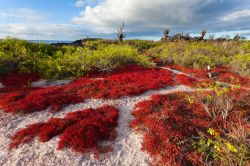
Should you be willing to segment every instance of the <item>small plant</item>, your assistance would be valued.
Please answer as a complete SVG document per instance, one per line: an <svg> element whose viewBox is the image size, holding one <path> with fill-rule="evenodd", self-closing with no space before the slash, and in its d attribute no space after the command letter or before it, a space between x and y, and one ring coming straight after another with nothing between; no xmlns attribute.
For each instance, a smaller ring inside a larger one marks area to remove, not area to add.
<svg viewBox="0 0 250 166"><path fill-rule="evenodd" d="M226 139L228 138L223 137L217 132L213 129L209 128L206 133L200 132L199 133L199 141L194 143L195 148L197 148L198 152L202 154L204 164L212 165L221 163L220 164L224 165L233 166L237 165L238 166L243 166L249 164L248 160L249 150L247 144L239 143L241 144L234 144L228 140Z"/></svg>
<svg viewBox="0 0 250 166"><path fill-rule="evenodd" d="M240 87L240 85L235 86L231 87L227 87L225 86L221 83L216 82L215 84L207 83L202 83L202 88L199 89L194 95L197 100L203 105L204 109L209 116L210 117L214 119L218 119L222 118L225 122L227 120L228 116L232 113L235 99L238 97L238 90ZM208 88L206 89L204 91L204 88Z"/></svg>
<svg viewBox="0 0 250 166"><path fill-rule="evenodd" d="M237 73L238 73L243 76L250 76L250 53L246 54L240 54L233 57L232 56L232 60L229 65L230 65L231 68Z"/></svg>

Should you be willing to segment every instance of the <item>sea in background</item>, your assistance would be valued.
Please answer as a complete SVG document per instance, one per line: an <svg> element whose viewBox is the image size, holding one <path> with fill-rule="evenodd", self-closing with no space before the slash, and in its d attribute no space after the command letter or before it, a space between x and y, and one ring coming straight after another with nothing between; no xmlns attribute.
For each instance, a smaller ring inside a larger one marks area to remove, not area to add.
<svg viewBox="0 0 250 166"><path fill-rule="evenodd" d="M74 41L70 41L58 40L28 40L29 42L36 43L44 43L48 44L57 43L71 43Z"/></svg>

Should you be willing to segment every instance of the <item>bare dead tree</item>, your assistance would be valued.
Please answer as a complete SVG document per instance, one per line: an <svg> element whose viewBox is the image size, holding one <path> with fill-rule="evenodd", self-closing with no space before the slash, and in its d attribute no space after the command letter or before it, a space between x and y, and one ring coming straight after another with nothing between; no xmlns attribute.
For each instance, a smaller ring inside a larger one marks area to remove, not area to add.
<svg viewBox="0 0 250 166"><path fill-rule="evenodd" d="M122 25L119 29L118 27L118 31L117 36L120 42L123 42L123 40L126 36L127 35L123 32L124 26L124 24L125 26L124 21Z"/></svg>
<svg viewBox="0 0 250 166"><path fill-rule="evenodd" d="M204 30L201 32L201 40L204 40L204 38L207 32L208 31Z"/></svg>
<svg viewBox="0 0 250 166"><path fill-rule="evenodd" d="M241 38L239 34L236 34L234 37L235 42L236 41L239 41Z"/></svg>
<svg viewBox="0 0 250 166"><path fill-rule="evenodd" d="M169 38L170 29L165 29L164 32L164 38L167 39Z"/></svg>

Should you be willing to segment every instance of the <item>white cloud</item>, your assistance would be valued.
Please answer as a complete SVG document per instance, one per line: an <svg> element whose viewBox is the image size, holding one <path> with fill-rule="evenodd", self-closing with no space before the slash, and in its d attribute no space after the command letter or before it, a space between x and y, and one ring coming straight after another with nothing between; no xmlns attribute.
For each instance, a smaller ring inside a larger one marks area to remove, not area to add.
<svg viewBox="0 0 250 166"><path fill-rule="evenodd" d="M0 12L0 18L2 18L3 19L8 17L8 14L4 12Z"/></svg>
<svg viewBox="0 0 250 166"><path fill-rule="evenodd" d="M15 15L17 17L26 19L34 21L35 20L39 21L44 19L48 16L47 15L35 10L27 8L20 8L22 9L18 9Z"/></svg>
<svg viewBox="0 0 250 166"><path fill-rule="evenodd" d="M77 0L75 4L75 7L79 7L78 8L86 6L92 6L97 4L102 0Z"/></svg>
<svg viewBox="0 0 250 166"><path fill-rule="evenodd" d="M94 7L88 6L81 12L79 16L73 18L73 22L77 24L87 25L94 27L94 31L105 32L114 32L115 28L123 22L125 22L128 28L127 31L147 31L155 29L161 29L165 26L169 27L188 26L198 22L201 19L202 15L197 14L196 11L200 9L206 5L213 2L217 2L217 0L194 0L190 1L182 0L121 0L106 0Z"/></svg>
<svg viewBox="0 0 250 166"><path fill-rule="evenodd" d="M249 17L250 20L250 9L243 9L245 10L241 10L235 11L224 16L219 18L220 21L224 21L226 22L233 21L238 19L245 18Z"/></svg>
<svg viewBox="0 0 250 166"><path fill-rule="evenodd" d="M39 21L43 20L49 15L45 14L42 14L44 13L28 8L21 8L19 9L12 10L6 11L0 11L0 18L5 19L17 19L23 21Z"/></svg>
<svg viewBox="0 0 250 166"><path fill-rule="evenodd" d="M12 23L8 24L0 24L0 38L4 38L8 36L32 40L44 40L48 39L61 40L69 40L78 39L82 34L82 37L85 37L82 29L70 24L53 24L41 23L43 24L36 23L32 24L24 23Z"/></svg>
<svg viewBox="0 0 250 166"><path fill-rule="evenodd" d="M75 3L75 7L81 7L85 6L85 0L79 0Z"/></svg>

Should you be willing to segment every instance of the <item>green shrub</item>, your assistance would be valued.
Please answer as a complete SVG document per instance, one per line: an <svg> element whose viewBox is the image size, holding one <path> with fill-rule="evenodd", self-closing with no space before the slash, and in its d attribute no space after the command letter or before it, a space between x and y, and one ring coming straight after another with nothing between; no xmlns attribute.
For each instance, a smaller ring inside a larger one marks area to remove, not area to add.
<svg viewBox="0 0 250 166"><path fill-rule="evenodd" d="M180 65L187 67L204 68L208 65L212 66L223 66L228 65L242 75L247 76L249 75L249 64L250 42L246 41L236 41L218 42L215 41L203 42L177 41L173 42L159 42L135 40L128 40L121 44L114 40L93 39L84 41L85 47L62 46L58 46L46 44L30 43L24 40L8 38L0 41L0 74L2 74L14 71L19 71L27 73L38 72L46 78L52 78L56 79L60 78L80 76L86 74L91 71L110 71L116 68L132 64L147 66L152 66L151 59L158 59L164 63Z"/></svg>
<svg viewBox="0 0 250 166"><path fill-rule="evenodd" d="M36 72L37 72L37 65L39 64L39 60L44 58L53 57L54 53L58 50L63 50L63 48L58 47L46 44L42 44L30 43L24 40L14 39L10 38L6 38L8 39L2 40L0 42L1 62L2 60L1 66L5 66L3 70L3 71L7 72L18 71L27 73ZM4 65L4 64L8 64L8 65ZM8 67L9 64L10 67Z"/></svg>
<svg viewBox="0 0 250 166"><path fill-rule="evenodd" d="M148 57L141 55L139 55L137 49L134 48L130 46L124 45L110 45L106 47L105 48L89 52L88 53L84 58L83 64L85 69L90 70L97 69L97 70L105 72L106 71L110 71L116 68L117 68L128 65L136 65L151 66L153 65Z"/></svg>
<svg viewBox="0 0 250 166"><path fill-rule="evenodd" d="M246 142L238 141L231 141L217 133L214 129L210 128L209 128L206 133L200 132L199 134L199 138L198 142L194 142L194 146L203 157L204 165L230 165L228 166L234 165L241 166L248 165L249 163L248 156L249 158L249 148Z"/></svg>
<svg viewBox="0 0 250 166"><path fill-rule="evenodd" d="M123 42L129 45L133 46L139 50L140 51L144 51L154 47L159 44L153 41L139 40L127 40Z"/></svg>
<svg viewBox="0 0 250 166"><path fill-rule="evenodd" d="M16 63L14 58L8 56L3 52L0 51L0 75L3 75L11 72L14 71L17 65L17 63Z"/></svg>
<svg viewBox="0 0 250 166"><path fill-rule="evenodd" d="M243 76L250 76L250 53L246 53L248 54L239 54L233 57L232 58L232 59L229 65L233 70Z"/></svg>
<svg viewBox="0 0 250 166"><path fill-rule="evenodd" d="M177 41L173 42L165 42L148 50L147 54L148 54L153 58L160 59L163 63L179 65L182 65L186 67L203 68L208 65L212 66L221 66L228 65L230 62L232 57L241 52L245 52L250 51L249 48L248 43L230 41L222 43L220 42L201 42L181 41Z"/></svg>
<svg viewBox="0 0 250 166"><path fill-rule="evenodd" d="M54 79L72 77L76 77L84 75L85 71L82 64L83 59L83 55L84 49L79 47L80 48L76 48L69 46L64 46L64 51L59 51L55 52L53 56L49 56L44 58L39 59L37 64L36 66L36 70L42 74L45 78Z"/></svg>

